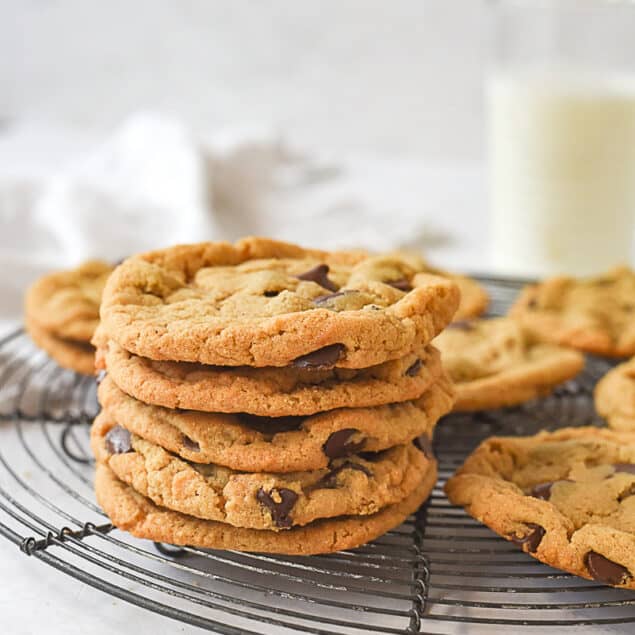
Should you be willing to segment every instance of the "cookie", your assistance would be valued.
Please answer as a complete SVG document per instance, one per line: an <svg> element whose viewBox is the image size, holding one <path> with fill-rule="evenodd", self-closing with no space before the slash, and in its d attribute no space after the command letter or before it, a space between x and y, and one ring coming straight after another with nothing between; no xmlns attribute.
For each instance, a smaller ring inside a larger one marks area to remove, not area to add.
<svg viewBox="0 0 635 635"><path fill-rule="evenodd" d="M115 422L138 436L164 448L188 461L199 463L213 463L241 471L298 472L327 468L331 460L345 457L356 452L376 452L409 442L422 435L431 438L437 421L452 408L454 394L449 379L442 377L421 397L415 401L368 408L343 408L305 417L266 418L242 414L226 414L179 411L145 404L129 396L119 389L107 375L98 388L99 401Z"/></svg>
<svg viewBox="0 0 635 635"><path fill-rule="evenodd" d="M398 526L428 498L436 481L436 465L433 461L430 469L422 476L421 483L407 498L376 513L368 516L352 516L321 520L302 527L297 527L284 531L274 531L239 528L216 521L199 519L157 506L117 478L109 467L103 464L96 466L95 489L98 502L115 526L137 537L170 544L187 545L204 548L293 555L312 555L350 549L371 541Z"/></svg>
<svg viewBox="0 0 635 635"><path fill-rule="evenodd" d="M577 349L604 356L621 357L635 355L635 272L622 266L596 278L578 279L562 276L549 279L539 284L526 287L510 310L510 314L520 320L524 327L528 329L532 336L541 341L570 346Z"/></svg>
<svg viewBox="0 0 635 635"><path fill-rule="evenodd" d="M431 460L413 443L394 447L379 453L353 454L346 458L333 459L327 468L312 471L283 474L241 472L217 465L188 462L117 425L107 412L103 411L95 420L91 433L91 444L97 460L107 464L119 479L160 506L203 519L215 520L240 527L277 531L308 524L318 519L347 515L370 515L405 498L419 485L423 474L430 468Z"/></svg>
<svg viewBox="0 0 635 635"><path fill-rule="evenodd" d="M631 432L635 432L635 358L617 366L604 375L597 384L594 391L595 406L598 413L605 418L609 426L616 430Z"/></svg>
<svg viewBox="0 0 635 635"><path fill-rule="evenodd" d="M416 253L408 251L398 251L396 256L404 260L411 266L413 270L419 271L448 278L456 284L460 292L460 302L459 307L454 316L454 320L462 320L479 316L486 310L489 303L489 296L485 289L475 280L463 275L451 273L444 270L431 266L426 260Z"/></svg>
<svg viewBox="0 0 635 635"><path fill-rule="evenodd" d="M509 318L494 318L459 322L455 322L435 339L434 343L440 350L444 367L455 383L457 393L454 411L469 411L515 405L549 393L559 384L577 375L584 367L584 357L576 351L549 344L534 343L517 321Z"/></svg>
<svg viewBox="0 0 635 635"><path fill-rule="evenodd" d="M35 344L42 349L61 366L81 374L93 375L95 368L95 348L88 343L59 338L44 330L27 316L25 320L25 329Z"/></svg>
<svg viewBox="0 0 635 635"><path fill-rule="evenodd" d="M207 243L179 246L136 256L125 261L110 277L103 296L101 315L107 335L127 351L149 359L197 362L210 365L266 367L319 365L322 360L341 368L364 368L407 355L415 347L430 341L452 318L459 304L459 290L451 280L416 271L404 260L394 256L369 256L361 252L322 252L262 238L247 238L235 243Z"/></svg>
<svg viewBox="0 0 635 635"><path fill-rule="evenodd" d="M126 393L145 403L167 407L221 413L245 413L272 417L303 415L345 407L368 407L419 398L440 376L442 369L439 352L431 346L397 359L366 369L343 369L333 368L321 370L286 368L219 367L183 362L159 362L131 354L112 341L98 347L96 362L99 369L107 369L113 381Z"/></svg>
<svg viewBox="0 0 635 635"><path fill-rule="evenodd" d="M464 507L468 513L539 560L551 566L613 586L635 589L635 435L591 427L561 429L553 433L543 432L531 437L490 437L478 447L446 485L446 492L451 502Z"/></svg>
<svg viewBox="0 0 635 635"><path fill-rule="evenodd" d="M89 342L99 322L99 305L104 286L113 268L109 263L95 260L86 262L76 269L52 273L37 280L28 290L25 299L25 313L31 324L35 324L42 331L61 339L84 342Z"/></svg>

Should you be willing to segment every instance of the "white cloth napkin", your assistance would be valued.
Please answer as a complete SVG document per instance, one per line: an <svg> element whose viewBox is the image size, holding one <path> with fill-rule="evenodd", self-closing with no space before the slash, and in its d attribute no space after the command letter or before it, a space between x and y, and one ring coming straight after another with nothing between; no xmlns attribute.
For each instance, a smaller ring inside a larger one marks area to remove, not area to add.
<svg viewBox="0 0 635 635"><path fill-rule="evenodd" d="M182 242L235 238L254 233L326 248L362 247L373 249L430 246L446 237L429 220L449 207L444 195L423 195L440 176L416 161L380 160L361 157L325 157L296 150L271 128L253 127L197 135L181 121L153 113L134 114L108 137L36 124L17 126L0 137L0 317L19 316L23 290L30 281L47 270L72 266L85 259L98 257L114 261L136 252Z"/></svg>

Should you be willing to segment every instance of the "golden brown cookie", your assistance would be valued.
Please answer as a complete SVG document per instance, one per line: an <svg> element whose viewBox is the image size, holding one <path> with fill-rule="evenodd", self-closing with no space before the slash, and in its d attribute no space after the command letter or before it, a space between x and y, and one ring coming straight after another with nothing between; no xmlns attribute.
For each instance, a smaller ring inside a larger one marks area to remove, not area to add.
<svg viewBox="0 0 635 635"><path fill-rule="evenodd" d="M524 289L510 311L510 315L518 319L533 337L541 341L564 345L600 355L619 357L635 355L635 273L627 267L620 267L594 278L578 279L562 276L549 279L539 284L529 286Z"/></svg>
<svg viewBox="0 0 635 635"><path fill-rule="evenodd" d="M42 328L27 316L25 320L25 329L35 344L42 349L61 366L81 374L93 375L95 371L95 348L87 342L82 342L56 337Z"/></svg>
<svg viewBox="0 0 635 635"><path fill-rule="evenodd" d="M598 413L607 420L608 425L615 430L630 432L635 432L635 358L617 366L608 372L597 384L594 392L595 406Z"/></svg>
<svg viewBox="0 0 635 635"><path fill-rule="evenodd" d="M219 367L183 362L158 362L131 354L111 340L103 347L99 345L96 362L99 369L107 369L113 381L126 393L145 403L167 407L221 413L245 413L272 417L303 415L344 407L369 407L419 398L443 373L438 351L432 347L427 347L398 359L365 369L345 369L333 368L322 370L285 368Z"/></svg>
<svg viewBox="0 0 635 635"><path fill-rule="evenodd" d="M441 377L416 401L366 408L342 408L306 417L267 418L241 414L224 414L174 410L145 404L127 395L107 376L101 383L98 391L99 401L115 422L138 436L164 448L188 461L199 463L214 463L238 470L256 472L299 472L326 468L331 460L345 457L357 452L376 452L409 442L422 435L431 438L437 421L451 409L454 396L451 384L446 377Z"/></svg>
<svg viewBox="0 0 635 635"><path fill-rule="evenodd" d="M397 503L411 494L420 483L422 474L430 468L432 459L412 443L394 447L379 453L353 454L345 458L333 459L327 468L312 471L281 474L261 472L251 473L241 472L217 465L188 462L117 425L107 412L102 412L95 420L91 433L91 444L97 460L108 465L119 479L160 506L199 518L224 522L233 526L278 531L308 524L318 519L347 515L370 515L389 505Z"/></svg>
<svg viewBox="0 0 635 635"><path fill-rule="evenodd" d="M455 322L436 338L434 343L441 351L443 365L455 384L457 395L454 411L469 411L515 405L549 393L559 384L577 375L584 367L584 357L578 352L558 346L534 343L517 321L509 318L491 318L478 320Z"/></svg>
<svg viewBox="0 0 635 635"><path fill-rule="evenodd" d="M436 465L422 475L420 484L412 494L402 501L369 516L352 516L321 520L302 527L298 527L284 531L274 531L239 528L221 522L199 519L159 507L116 478L111 469L102 464L97 466L95 484L97 500L115 526L137 537L165 543L194 546L203 548L236 550L240 551L294 555L309 555L333 552L356 547L371 541L399 525L427 499L436 481Z"/></svg>
<svg viewBox="0 0 635 635"><path fill-rule="evenodd" d="M554 567L613 586L635 589L635 435L591 427L561 429L553 433L543 432L531 437L490 437L478 447L446 485L446 492L451 502L464 507L468 513L539 560Z"/></svg>
<svg viewBox="0 0 635 635"><path fill-rule="evenodd" d="M27 292L25 300L25 314L32 324L36 324L40 330L61 339L84 342L90 341L99 321L99 308L102 291L113 268L109 263L95 260L86 262L73 270L57 272L45 276L36 281Z"/></svg>
<svg viewBox="0 0 635 635"><path fill-rule="evenodd" d="M179 246L136 256L125 261L110 277L103 296L101 315L107 335L127 351L149 359L183 361L226 366L335 366L343 368L363 368L405 356L415 347L429 342L452 318L459 304L459 289L447 279L416 271L404 260L394 256L369 256L360 252L322 252L262 238L248 238L235 243L207 243Z"/></svg>
<svg viewBox="0 0 635 635"><path fill-rule="evenodd" d="M414 270L428 273L448 278L456 284L460 292L460 302L459 307L454 316L454 320L462 320L479 316L486 310L489 303L489 297L487 292L482 285L472 278L459 274L452 273L432 266L423 258L419 255L415 253L407 251L395 252L398 257L404 259Z"/></svg>

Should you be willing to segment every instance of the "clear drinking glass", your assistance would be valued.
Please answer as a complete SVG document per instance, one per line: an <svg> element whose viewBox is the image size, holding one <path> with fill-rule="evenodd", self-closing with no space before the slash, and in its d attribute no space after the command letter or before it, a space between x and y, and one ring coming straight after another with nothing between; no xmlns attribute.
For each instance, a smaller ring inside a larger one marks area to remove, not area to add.
<svg viewBox="0 0 635 635"><path fill-rule="evenodd" d="M499 0L492 2L494 25L494 59L487 86L492 254L494 269L503 273L529 275L564 273L583 275L596 273L613 265L630 261L635 219L635 2L586 0Z"/></svg>

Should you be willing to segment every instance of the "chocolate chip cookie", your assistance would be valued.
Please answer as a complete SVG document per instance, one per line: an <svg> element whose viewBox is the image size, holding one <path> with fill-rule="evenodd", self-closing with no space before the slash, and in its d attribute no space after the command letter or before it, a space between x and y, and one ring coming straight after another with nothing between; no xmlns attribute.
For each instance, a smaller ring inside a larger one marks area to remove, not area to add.
<svg viewBox="0 0 635 635"><path fill-rule="evenodd" d="M95 348L89 343L56 337L42 328L27 316L25 320L25 329L35 344L42 349L61 366L81 374L90 375L94 374L95 366Z"/></svg>
<svg viewBox="0 0 635 635"><path fill-rule="evenodd" d="M323 364L316 366L277 368L222 367L183 362L156 361L133 355L111 340L105 346L99 343L96 361L97 368L107 369L112 380L125 392L146 403L171 408L179 408L218 413L245 413L271 417L308 415L323 411L344 407L367 407L419 398L441 375L442 367L438 351L432 347L426 347L398 359L364 369L342 369ZM95 341L100 342L99 334Z"/></svg>
<svg viewBox="0 0 635 635"><path fill-rule="evenodd" d="M25 295L25 327L35 344L44 350L63 367L85 374L91 375L94 371L94 348L90 342L99 321L99 307L101 295L107 279L113 268L110 264L100 261L89 261L74 270L56 272L42 277L31 286Z"/></svg>
<svg viewBox="0 0 635 635"><path fill-rule="evenodd" d="M457 398L454 409L458 411L467 411L515 405L551 392L555 386L577 375L584 366L584 357L576 351L549 344L539 344L532 340L520 323L510 318L494 318L455 322L436 338L434 342L441 352L443 365L456 385Z"/></svg>
<svg viewBox="0 0 635 635"><path fill-rule="evenodd" d="M395 504L408 497L420 485L423 474L430 469L432 460L413 443L397 446L379 453L354 454L331 461L328 467L318 470L283 474L239 472L219 465L188 462L116 424L104 410L95 420L91 433L91 443L96 459L109 467L119 479L160 506L199 518L219 521L238 527L277 531L305 525L319 519L348 515L370 515L389 505Z"/></svg>
<svg viewBox="0 0 635 635"><path fill-rule="evenodd" d="M107 279L113 269L111 264L100 261L89 261L72 270L52 273L37 280L28 290L25 299L25 312L29 319L43 331L62 339L83 342L89 342L99 322L99 308L101 296Z"/></svg>
<svg viewBox="0 0 635 635"><path fill-rule="evenodd" d="M127 395L107 376L100 384L98 394L101 405L113 421L138 436L193 463L213 463L241 471L285 473L325 469L332 460L347 457L358 452L376 452L409 442L423 435L431 439L437 420L451 409L454 395L451 383L443 376L421 397L415 401L368 408L342 408L306 417L298 416L271 418L240 414L223 414L176 410L147 405Z"/></svg>
<svg viewBox="0 0 635 635"><path fill-rule="evenodd" d="M541 341L565 345L595 354L614 357L635 356L635 273L627 267L620 267L598 277L581 279L562 276L549 279L539 284L529 286L524 289L509 313L520 320L533 336Z"/></svg>
<svg viewBox="0 0 635 635"><path fill-rule="evenodd" d="M107 335L127 351L149 359L193 362L226 366L316 366L324 356L329 364L342 368L363 368L406 356L416 347L429 342L451 320L459 305L459 290L451 280L418 271L398 256L369 256L361 252L325 252L261 238L246 238L234 244L213 243L179 246L136 256L125 261L110 277L103 296L101 316Z"/></svg>
<svg viewBox="0 0 635 635"><path fill-rule="evenodd" d="M635 432L635 358L618 365L607 373L597 384L594 391L595 407L599 414L606 419L609 426L615 430Z"/></svg>
<svg viewBox="0 0 635 635"><path fill-rule="evenodd" d="M370 541L399 525L427 499L436 481L436 465L433 461L430 469L423 474L419 486L405 499L368 516L348 516L319 520L302 527L296 527L283 531L273 531L241 528L217 521L203 520L158 506L118 479L109 467L103 464L97 466L95 482L95 489L98 502L115 526L137 537L165 543L215 549L226 549L253 552L293 555L308 555L333 552L353 548Z"/></svg>
<svg viewBox="0 0 635 635"><path fill-rule="evenodd" d="M542 562L586 578L622 588L635 589L635 434L588 427L562 429L552 433L543 432L531 437L493 437L486 440L472 453L446 486L446 492L451 502L464 507L468 513Z"/></svg>
<svg viewBox="0 0 635 635"><path fill-rule="evenodd" d="M412 268L418 271L425 272L451 279L458 286L460 293L460 302L459 307L454 316L454 320L462 320L479 316L486 310L489 303L489 296L485 289L475 280L469 277L462 275L448 272L442 269L436 268L427 263L427 261L417 254L409 252L398 252L399 257L405 259Z"/></svg>

